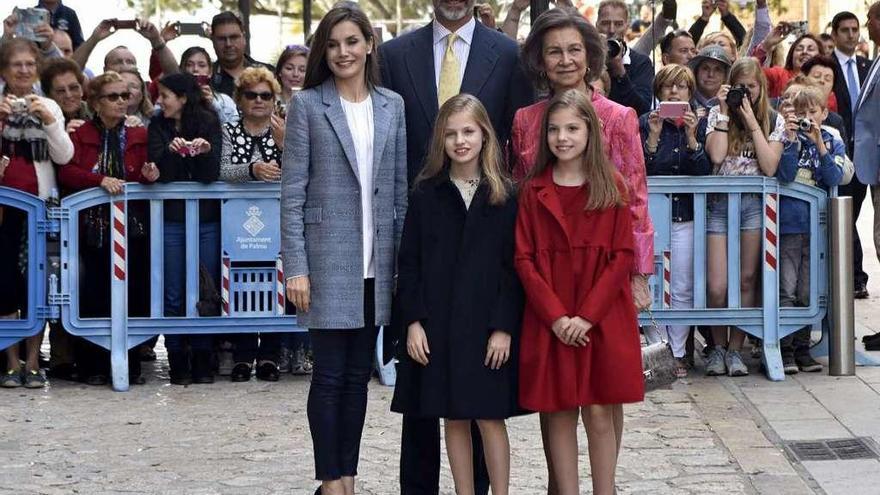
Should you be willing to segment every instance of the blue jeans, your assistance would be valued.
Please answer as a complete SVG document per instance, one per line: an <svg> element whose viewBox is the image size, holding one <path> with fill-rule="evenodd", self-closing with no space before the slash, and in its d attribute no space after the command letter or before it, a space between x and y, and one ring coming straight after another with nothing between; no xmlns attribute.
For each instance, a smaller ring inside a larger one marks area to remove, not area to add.
<svg viewBox="0 0 880 495"><path fill-rule="evenodd" d="M366 327L355 329L321 329L309 330L314 356L314 365L307 405L307 412L314 450L316 479L324 481L337 480L344 476L356 476L361 438L367 407L367 388L373 368L373 357L378 331L373 324L375 320L374 313L373 280L365 280L364 297Z"/></svg>
<svg viewBox="0 0 880 495"><path fill-rule="evenodd" d="M164 231L164 312L165 316L186 316L186 311L184 307L186 286L186 253L185 224L178 222L165 222ZM199 225L199 262L204 265L215 281L215 285L219 288L220 256L220 226L218 222L206 222ZM191 334L189 335L165 335L165 345L168 352L185 352L187 339L193 351L211 351L213 347L213 336L204 334Z"/></svg>

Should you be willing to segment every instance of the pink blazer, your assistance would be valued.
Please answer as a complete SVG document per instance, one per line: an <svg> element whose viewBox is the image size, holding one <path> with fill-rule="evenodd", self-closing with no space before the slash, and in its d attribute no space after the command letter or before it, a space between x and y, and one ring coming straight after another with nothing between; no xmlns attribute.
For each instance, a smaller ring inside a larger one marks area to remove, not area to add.
<svg viewBox="0 0 880 495"><path fill-rule="evenodd" d="M637 117L633 109L618 104L594 92L592 102L603 126L603 138L609 158L626 180L630 194L629 208L633 216L634 262L632 273L650 274L654 272L653 261L653 244L654 230L648 211L646 173ZM550 100L544 100L518 110L514 117L511 135L513 158L513 175L515 180L521 181L534 166L538 153L543 115Z"/></svg>

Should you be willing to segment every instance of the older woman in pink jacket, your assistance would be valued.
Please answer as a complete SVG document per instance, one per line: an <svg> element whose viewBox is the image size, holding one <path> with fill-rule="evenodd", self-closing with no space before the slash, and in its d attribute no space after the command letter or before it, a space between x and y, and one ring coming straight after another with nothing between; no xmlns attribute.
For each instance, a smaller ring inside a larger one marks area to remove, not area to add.
<svg viewBox="0 0 880 495"><path fill-rule="evenodd" d="M592 90L588 82L598 77L605 65L606 43L594 27L573 8L554 8L543 13L535 22L523 48L524 62L539 88L555 93L575 89L591 95L591 101L603 125L603 138L608 156L624 177L630 190L629 207L632 213L635 248L634 264L632 272L634 302L639 310L647 308L651 303L647 280L653 270L653 240L654 230L648 213L646 173L636 113L633 109L615 103ZM515 115L511 134L513 171L514 178L519 181L527 177L534 166L540 144L542 118L549 100L545 100L519 110ZM614 411L614 426L619 450L623 427L623 409L619 404ZM556 493L555 475L549 453L545 450L549 473L549 493ZM541 419L542 434L546 435L546 420L543 413Z"/></svg>

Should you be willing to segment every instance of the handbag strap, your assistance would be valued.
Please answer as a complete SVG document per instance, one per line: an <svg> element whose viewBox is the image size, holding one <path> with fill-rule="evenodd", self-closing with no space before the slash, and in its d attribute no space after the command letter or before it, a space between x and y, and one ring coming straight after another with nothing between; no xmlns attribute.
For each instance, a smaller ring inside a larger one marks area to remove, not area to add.
<svg viewBox="0 0 880 495"><path fill-rule="evenodd" d="M659 324L657 322L650 307L646 309L651 322L650 327L644 331L646 339L649 345L656 342L668 343L668 340L664 338L663 334L660 330ZM647 333L650 331L657 336L656 341L652 342L652 340Z"/></svg>

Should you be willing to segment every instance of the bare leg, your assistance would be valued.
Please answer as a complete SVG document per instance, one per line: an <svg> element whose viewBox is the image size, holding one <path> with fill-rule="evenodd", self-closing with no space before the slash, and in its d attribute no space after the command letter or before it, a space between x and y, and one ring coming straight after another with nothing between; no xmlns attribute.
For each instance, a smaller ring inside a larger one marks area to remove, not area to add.
<svg viewBox="0 0 880 495"><path fill-rule="evenodd" d="M566 411L551 413L547 415L549 449L556 481L556 490L559 495L577 495L579 491L578 466L578 450L577 435L578 409L573 409Z"/></svg>
<svg viewBox="0 0 880 495"><path fill-rule="evenodd" d="M593 491L593 495L614 495L614 485L617 456L617 440L615 436L613 405L593 405L582 408L583 418L588 438Z"/></svg>
<svg viewBox="0 0 880 495"><path fill-rule="evenodd" d="M550 447L548 421L549 413L539 413L540 425L542 436L543 446L548 472L548 484L547 495L558 495L557 485L550 451Z"/></svg>
<svg viewBox="0 0 880 495"><path fill-rule="evenodd" d="M351 476L343 476L341 480L343 484L345 492L345 495L354 495L355 478Z"/></svg>
<svg viewBox="0 0 880 495"><path fill-rule="evenodd" d="M344 483L341 478L336 480L326 481L322 481L321 486L321 495L346 495Z"/></svg>
<svg viewBox="0 0 880 495"><path fill-rule="evenodd" d="M474 495L473 455L470 420L447 420L445 422L445 441L449 460L457 495Z"/></svg>
<svg viewBox="0 0 880 495"><path fill-rule="evenodd" d="M509 491L510 465L510 449L509 440L504 420L477 420L477 424L480 430L485 458L490 481L492 495L507 495Z"/></svg>
<svg viewBox="0 0 880 495"><path fill-rule="evenodd" d="M740 268L741 276L740 285L741 307L755 307L758 300L757 291L759 277L761 253L761 244L762 238L760 230L741 232L740 253ZM745 332L736 328L731 328L730 349L738 351L742 348L746 336Z"/></svg>
<svg viewBox="0 0 880 495"><path fill-rule="evenodd" d="M26 371L39 371L39 353L43 338L44 332L42 331L26 340L26 365L25 367Z"/></svg>
<svg viewBox="0 0 880 495"><path fill-rule="evenodd" d="M613 404L612 407L614 429L616 440L616 447L617 457L619 457L622 441L624 423L623 404Z"/></svg>
<svg viewBox="0 0 880 495"><path fill-rule="evenodd" d="M6 348L5 352L6 356L7 370L3 371L14 370L19 371L19 356L18 343L13 344Z"/></svg>
<svg viewBox="0 0 880 495"><path fill-rule="evenodd" d="M722 308L727 306L727 235L709 234L707 238L708 261L707 265L708 281L708 297L707 306L711 308ZM715 345L725 346L727 340L727 326L711 326L713 340Z"/></svg>

